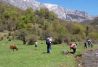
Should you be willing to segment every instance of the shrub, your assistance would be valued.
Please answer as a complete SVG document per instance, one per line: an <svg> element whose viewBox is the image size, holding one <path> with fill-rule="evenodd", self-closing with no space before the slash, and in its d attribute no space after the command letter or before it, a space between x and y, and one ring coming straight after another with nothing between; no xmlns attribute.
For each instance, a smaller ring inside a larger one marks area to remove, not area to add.
<svg viewBox="0 0 98 67"><path fill-rule="evenodd" d="M37 38L34 34L31 39L30 37L28 40L28 45L34 45L35 41L37 41Z"/></svg>
<svg viewBox="0 0 98 67"><path fill-rule="evenodd" d="M64 42L68 44L69 46L70 38L66 37L65 37L64 40Z"/></svg>
<svg viewBox="0 0 98 67"><path fill-rule="evenodd" d="M61 44L62 43L62 39L58 38L57 38L56 39L55 38L53 42L54 46L56 44Z"/></svg>
<svg viewBox="0 0 98 67"><path fill-rule="evenodd" d="M5 37L0 37L0 41L2 41L4 38Z"/></svg>

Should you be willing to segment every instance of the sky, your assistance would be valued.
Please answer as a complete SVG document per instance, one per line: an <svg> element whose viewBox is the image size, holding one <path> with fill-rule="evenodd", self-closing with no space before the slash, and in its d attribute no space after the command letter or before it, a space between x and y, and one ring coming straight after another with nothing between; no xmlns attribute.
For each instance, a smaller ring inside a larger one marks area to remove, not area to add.
<svg viewBox="0 0 98 67"><path fill-rule="evenodd" d="M98 0L38 0L39 2L44 3L49 3L56 4L65 8L75 10L85 11L86 12L90 15L94 16L98 16Z"/></svg>

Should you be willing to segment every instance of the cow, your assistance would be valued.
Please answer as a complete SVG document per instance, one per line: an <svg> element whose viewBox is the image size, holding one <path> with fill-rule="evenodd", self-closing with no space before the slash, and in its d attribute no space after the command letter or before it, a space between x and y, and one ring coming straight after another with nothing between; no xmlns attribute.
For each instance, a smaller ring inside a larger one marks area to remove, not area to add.
<svg viewBox="0 0 98 67"><path fill-rule="evenodd" d="M14 52L14 50L18 50L18 47L14 44L12 45L10 45L10 50L11 48Z"/></svg>

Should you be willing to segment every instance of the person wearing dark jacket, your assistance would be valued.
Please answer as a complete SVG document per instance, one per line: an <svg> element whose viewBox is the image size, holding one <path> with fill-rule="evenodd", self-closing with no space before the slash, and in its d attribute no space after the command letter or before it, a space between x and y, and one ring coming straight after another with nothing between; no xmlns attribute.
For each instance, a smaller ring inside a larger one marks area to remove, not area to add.
<svg viewBox="0 0 98 67"><path fill-rule="evenodd" d="M51 37L47 37L46 40L47 49L47 53L50 53L51 49L52 39Z"/></svg>
<svg viewBox="0 0 98 67"><path fill-rule="evenodd" d="M88 42L88 46L92 48L93 46L91 39L88 39L87 42Z"/></svg>

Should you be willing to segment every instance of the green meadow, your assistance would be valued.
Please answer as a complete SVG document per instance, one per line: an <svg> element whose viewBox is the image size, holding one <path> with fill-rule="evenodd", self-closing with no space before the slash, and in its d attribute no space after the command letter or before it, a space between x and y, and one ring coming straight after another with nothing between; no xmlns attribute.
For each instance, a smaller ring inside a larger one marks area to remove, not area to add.
<svg viewBox="0 0 98 67"><path fill-rule="evenodd" d="M52 45L52 52L49 54L46 53L46 45L44 41L39 41L38 47L36 48L35 49L34 45L23 45L21 41L17 40L10 41L4 40L2 41L0 41L0 67L77 67L77 62L75 60L74 56L77 54L79 54L83 53L86 49L83 48L83 44L78 44L78 47L77 52L75 55L71 54L65 55L64 56L63 51L68 50L70 51L69 47L65 44L56 45ZM18 48L18 51L14 51L14 52L8 47L12 44L16 44ZM97 48L97 46L94 46L94 48Z"/></svg>

